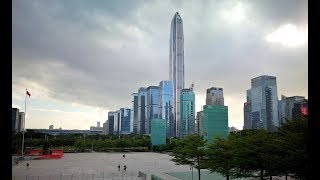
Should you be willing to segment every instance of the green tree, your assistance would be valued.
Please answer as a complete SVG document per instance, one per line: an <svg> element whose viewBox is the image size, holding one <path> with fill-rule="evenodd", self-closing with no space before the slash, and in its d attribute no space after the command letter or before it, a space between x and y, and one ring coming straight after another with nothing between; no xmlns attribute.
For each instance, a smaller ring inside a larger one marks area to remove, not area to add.
<svg viewBox="0 0 320 180"><path fill-rule="evenodd" d="M216 137L212 143L208 145L208 148L206 152L207 154L208 159L206 162L208 169L212 172L217 172L223 175L228 180L232 177L235 172L234 171L235 166L234 165L234 159L232 141L230 138L226 139L220 137Z"/></svg>
<svg viewBox="0 0 320 180"><path fill-rule="evenodd" d="M299 179L303 179L307 177L308 167L307 139L308 121L307 119L303 118L302 119L298 118L299 119L288 120L279 128L278 135L278 148L280 153L281 151L283 161L281 161L281 170L287 174L295 178Z"/></svg>
<svg viewBox="0 0 320 180"><path fill-rule="evenodd" d="M266 130L262 129L251 129L249 130L244 130L239 133L234 135L233 147L234 151L234 164L237 170L235 176L238 177L259 177L261 180L264 179L266 170L270 168L270 166L268 163L269 157L273 155L270 151L269 145L271 144L272 136Z"/></svg>
<svg viewBox="0 0 320 180"><path fill-rule="evenodd" d="M201 176L200 171L201 169L205 169L206 168L205 163L206 158L205 148L206 142L202 137L197 134L193 134L187 136L183 139L176 141L176 146L173 150L172 156L175 157L171 160L174 161L178 165L182 164L183 165L190 165L191 167L195 167L198 171L199 180Z"/></svg>

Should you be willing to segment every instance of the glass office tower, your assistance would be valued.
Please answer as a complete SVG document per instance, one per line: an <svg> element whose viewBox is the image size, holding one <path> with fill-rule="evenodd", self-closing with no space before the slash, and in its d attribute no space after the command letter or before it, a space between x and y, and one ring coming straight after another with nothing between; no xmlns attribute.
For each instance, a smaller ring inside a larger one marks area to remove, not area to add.
<svg viewBox="0 0 320 180"><path fill-rule="evenodd" d="M192 89L182 89L181 92L181 114L180 129L180 133L179 137L184 137L195 132L195 95Z"/></svg>
<svg viewBox="0 0 320 180"><path fill-rule="evenodd" d="M114 134L114 117L116 113L116 111L110 111L109 113L108 111L108 116L109 128L108 133L110 134Z"/></svg>
<svg viewBox="0 0 320 180"><path fill-rule="evenodd" d="M159 84L159 118L161 119L165 119L166 121L166 136L169 137L175 137L175 128L176 126L173 113L173 96L172 85L172 81L168 80L164 81L161 81Z"/></svg>
<svg viewBox="0 0 320 180"><path fill-rule="evenodd" d="M151 147L153 147L155 145L159 145L166 144L166 120L164 119L152 119L151 122Z"/></svg>
<svg viewBox="0 0 320 180"><path fill-rule="evenodd" d="M203 106L203 138L209 143L211 143L215 137L221 137L226 138L228 134L229 129L228 128L228 108L227 106L217 105L207 105Z"/></svg>
<svg viewBox="0 0 320 180"><path fill-rule="evenodd" d="M138 91L138 118L137 129L137 133L142 134L146 134L145 127L146 113L145 108L146 104L147 88L143 87L140 87Z"/></svg>
<svg viewBox="0 0 320 180"><path fill-rule="evenodd" d="M120 121L119 119L120 125L120 134L130 134L130 129L131 109L129 108L120 108Z"/></svg>
<svg viewBox="0 0 320 180"><path fill-rule="evenodd" d="M269 131L274 131L277 129L274 127L279 127L278 110L278 101L277 92L276 77L272 76L263 75L258 77L251 79L251 88L247 92L247 97L250 98L246 101L251 103L251 128L256 129L265 129Z"/></svg>
<svg viewBox="0 0 320 180"><path fill-rule="evenodd" d="M131 98L133 99L131 100L132 106L132 117L131 117L133 120L133 133L137 133L138 117L138 93L132 93Z"/></svg>
<svg viewBox="0 0 320 180"><path fill-rule="evenodd" d="M173 84L173 98L174 100L173 111L176 122L176 135L178 136L179 132L180 116L180 95L181 91L184 87L184 82L185 84L184 77L184 41L183 26L182 19L179 14L180 13L176 12L171 22L170 40L169 45L170 49L169 50L169 65L170 63L169 72L169 77Z"/></svg>
<svg viewBox="0 0 320 180"><path fill-rule="evenodd" d="M146 115L145 128L146 134L150 134L151 124L151 119L159 118L158 117L158 110L159 92L159 87L157 86L149 86L147 89L146 106Z"/></svg>

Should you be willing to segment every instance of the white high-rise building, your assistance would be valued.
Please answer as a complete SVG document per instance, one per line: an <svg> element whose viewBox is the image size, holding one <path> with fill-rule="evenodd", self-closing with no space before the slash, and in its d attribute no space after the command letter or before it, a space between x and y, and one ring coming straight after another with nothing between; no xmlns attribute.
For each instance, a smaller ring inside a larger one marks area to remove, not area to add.
<svg viewBox="0 0 320 180"><path fill-rule="evenodd" d="M179 14L180 13L176 12L171 22L170 40L169 45L170 46L169 53L169 59L170 63L169 72L169 77L173 84L173 111L176 123L176 136L180 135L179 134L180 116L181 118L180 109L180 102L181 90L184 89L184 85L185 81L184 78L184 45L183 24L182 19Z"/></svg>

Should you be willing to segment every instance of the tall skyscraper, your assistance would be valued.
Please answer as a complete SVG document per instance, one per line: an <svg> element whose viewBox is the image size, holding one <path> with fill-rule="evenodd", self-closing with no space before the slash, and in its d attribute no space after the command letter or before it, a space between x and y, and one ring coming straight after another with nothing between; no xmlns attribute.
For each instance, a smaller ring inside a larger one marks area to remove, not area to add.
<svg viewBox="0 0 320 180"><path fill-rule="evenodd" d="M224 105L223 88L213 87L212 87L208 89L207 88L206 104L207 105Z"/></svg>
<svg viewBox="0 0 320 180"><path fill-rule="evenodd" d="M172 79L173 85L173 93L174 105L173 107L174 111L174 115L176 122L176 133L177 137L179 135L180 115L180 95L181 91L184 87L185 80L184 79L184 45L183 24L182 19L179 14L180 13L176 12L171 22L170 40L169 45L170 49L169 50L169 65L170 63L169 71L169 77L171 81Z"/></svg>
<svg viewBox="0 0 320 180"><path fill-rule="evenodd" d="M147 89L146 106L146 115L145 128L146 134L150 134L151 126L151 119L155 119L158 118L158 110L159 92L159 87L157 86L149 86Z"/></svg>
<svg viewBox="0 0 320 180"><path fill-rule="evenodd" d="M137 129L137 133L142 134L146 134L145 128L146 112L146 104L147 88L143 87L142 87L138 89L138 118Z"/></svg>
<svg viewBox="0 0 320 180"><path fill-rule="evenodd" d="M100 128L100 121L97 122L97 127Z"/></svg>
<svg viewBox="0 0 320 180"><path fill-rule="evenodd" d="M251 79L251 89L247 90L247 97L249 97L247 101L251 104L251 128L256 129L265 129L269 131L275 131L279 125L278 112L278 101L277 92L276 77L272 76L263 75L258 77ZM250 107L246 107L245 111L246 110Z"/></svg>
<svg viewBox="0 0 320 180"><path fill-rule="evenodd" d="M184 137L190 134L196 133L195 132L195 95L192 89L182 89L181 92L181 114L180 129L180 133L179 137Z"/></svg>
<svg viewBox="0 0 320 180"><path fill-rule="evenodd" d="M131 118L133 119L133 133L137 133L138 119L138 93L132 93L131 96L132 112L133 114Z"/></svg>
<svg viewBox="0 0 320 180"><path fill-rule="evenodd" d="M176 126L173 113L173 98L172 81L168 80L166 81L161 81L159 84L159 119L165 119L166 121L166 137L175 137L175 128Z"/></svg>

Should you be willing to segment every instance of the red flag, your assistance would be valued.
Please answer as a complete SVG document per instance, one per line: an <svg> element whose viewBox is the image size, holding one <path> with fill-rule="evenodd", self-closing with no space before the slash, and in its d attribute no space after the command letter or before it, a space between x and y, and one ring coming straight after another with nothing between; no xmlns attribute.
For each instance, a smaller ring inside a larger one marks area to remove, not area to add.
<svg viewBox="0 0 320 180"><path fill-rule="evenodd" d="M26 89L26 93L30 98L31 95Z"/></svg>

